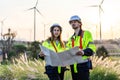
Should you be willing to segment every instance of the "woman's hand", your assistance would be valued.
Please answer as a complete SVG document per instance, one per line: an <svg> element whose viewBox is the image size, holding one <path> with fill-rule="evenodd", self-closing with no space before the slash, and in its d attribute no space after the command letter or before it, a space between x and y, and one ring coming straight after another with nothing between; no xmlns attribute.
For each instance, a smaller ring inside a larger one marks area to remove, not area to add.
<svg viewBox="0 0 120 80"><path fill-rule="evenodd" d="M40 57L45 57L44 53L42 51L39 53Z"/></svg>

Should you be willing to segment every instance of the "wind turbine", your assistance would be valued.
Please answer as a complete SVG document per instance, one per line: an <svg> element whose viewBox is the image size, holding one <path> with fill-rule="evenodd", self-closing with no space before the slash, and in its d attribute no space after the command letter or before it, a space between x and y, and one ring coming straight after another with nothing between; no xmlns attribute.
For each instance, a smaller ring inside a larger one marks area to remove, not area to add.
<svg viewBox="0 0 120 80"><path fill-rule="evenodd" d="M27 9L30 10L34 10L34 42L36 39L36 11L42 16L43 16L39 10L37 8L38 0L37 0L35 6L31 8Z"/></svg>
<svg viewBox="0 0 120 80"><path fill-rule="evenodd" d="M101 12L103 12L103 10L101 6L103 4L104 0L103 0L99 3L101 4L89 6L90 7L98 7L99 11L99 20L100 32L100 41L102 41L102 35L101 31L102 33L101 28Z"/></svg>
<svg viewBox="0 0 120 80"><path fill-rule="evenodd" d="M4 22L6 19L5 17L1 22L1 38L2 40L3 30Z"/></svg>

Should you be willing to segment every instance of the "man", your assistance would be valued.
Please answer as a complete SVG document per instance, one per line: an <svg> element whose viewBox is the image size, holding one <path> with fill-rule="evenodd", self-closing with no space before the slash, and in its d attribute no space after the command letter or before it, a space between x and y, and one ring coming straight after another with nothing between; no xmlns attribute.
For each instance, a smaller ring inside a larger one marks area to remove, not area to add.
<svg viewBox="0 0 120 80"><path fill-rule="evenodd" d="M93 68L92 67L92 64L90 59L88 58L93 55L94 52L95 54L96 49L95 45L94 45L91 33L88 31L86 31L82 30L82 25L81 18L79 16L75 15L71 17L69 21L69 23L72 27L74 29L74 33L70 39L68 41L66 45L69 49L76 46L80 46L79 47L81 50L80 51L76 53L76 55L81 56L82 56L82 62L77 64L76 62L74 65L70 65L72 77L73 80L89 80L89 69Z"/></svg>

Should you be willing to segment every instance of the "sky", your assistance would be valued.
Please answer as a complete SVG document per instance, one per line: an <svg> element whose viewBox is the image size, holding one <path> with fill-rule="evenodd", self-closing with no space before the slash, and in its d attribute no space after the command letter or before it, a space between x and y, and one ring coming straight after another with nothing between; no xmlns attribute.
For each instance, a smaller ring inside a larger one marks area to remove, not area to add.
<svg viewBox="0 0 120 80"><path fill-rule="evenodd" d="M99 8L98 6L94 7L90 7L94 5L99 5L101 2L101 0L38 0L38 3L36 8L37 8L42 15L40 15L37 11L36 14L36 39L37 41L41 41L46 39L51 35L49 29L52 24L57 23L61 25L63 29L62 35L62 39L64 40L68 40L68 39L73 33L74 32L72 28L69 23L69 20L71 16L76 15L80 16L83 26L82 25L83 30L88 30L92 33L93 37L93 39L98 40L100 39L100 35L99 16ZM8 32L8 28L10 28L12 33L16 33L15 41L16 40L29 41L33 41L34 39L34 10L29 10L29 9L34 7L37 1L37 0L0 0L0 33L5 34ZM101 16L101 27L102 39L116 39L120 38L120 31L119 33L120 27L120 18L119 13L120 15L120 0L104 0L103 4L101 6L102 8L100 18Z"/></svg>

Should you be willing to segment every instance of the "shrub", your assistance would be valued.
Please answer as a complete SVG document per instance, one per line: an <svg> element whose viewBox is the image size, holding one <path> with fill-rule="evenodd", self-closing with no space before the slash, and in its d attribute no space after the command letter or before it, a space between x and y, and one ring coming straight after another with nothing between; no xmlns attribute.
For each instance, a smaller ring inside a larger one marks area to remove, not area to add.
<svg viewBox="0 0 120 80"><path fill-rule="evenodd" d="M90 75L91 79L92 80L120 80L120 62L119 64L120 60L113 61L107 57L103 59L103 57L100 57L94 56L92 57L91 57L93 64L93 70L91 72L91 77Z"/></svg>
<svg viewBox="0 0 120 80"><path fill-rule="evenodd" d="M13 49L9 51L11 52L8 53L8 60L11 60L11 58L16 57L16 58L20 56L20 53L24 53L25 50L26 52L27 47L26 49L25 45L18 44L20 45L15 45L11 48Z"/></svg>
<svg viewBox="0 0 120 80"><path fill-rule="evenodd" d="M39 46L40 42L36 41L35 41L31 43L31 46L28 50L32 52L31 55L33 59L36 58L37 60L38 54L40 51L40 47Z"/></svg>
<svg viewBox="0 0 120 80"><path fill-rule="evenodd" d="M27 49L25 45L14 45L13 48L16 52L17 53L24 53L22 52L26 51L26 49Z"/></svg>
<svg viewBox="0 0 120 80"><path fill-rule="evenodd" d="M100 47L99 46L96 52L96 55L99 57L103 56L103 58L104 58L108 56L108 52L106 48L103 46Z"/></svg>
<svg viewBox="0 0 120 80"><path fill-rule="evenodd" d="M13 80L14 76L11 71L7 68L7 65L0 65L0 80Z"/></svg>
<svg viewBox="0 0 120 80"><path fill-rule="evenodd" d="M118 76L114 71L104 68L100 67L96 67L96 69L95 67L93 71L92 69L90 76L90 80L119 80Z"/></svg>

